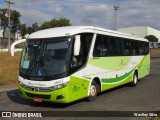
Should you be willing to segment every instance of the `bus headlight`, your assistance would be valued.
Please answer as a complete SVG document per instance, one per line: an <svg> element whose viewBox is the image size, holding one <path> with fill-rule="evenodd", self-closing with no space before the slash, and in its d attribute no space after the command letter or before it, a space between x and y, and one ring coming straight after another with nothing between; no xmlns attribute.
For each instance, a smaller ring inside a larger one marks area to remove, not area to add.
<svg viewBox="0 0 160 120"><path fill-rule="evenodd" d="M59 85L54 86L54 89L59 89L65 87L70 83L68 82L64 83L63 83Z"/></svg>
<svg viewBox="0 0 160 120"><path fill-rule="evenodd" d="M22 82L18 81L18 84L23 87L24 86L25 86Z"/></svg>

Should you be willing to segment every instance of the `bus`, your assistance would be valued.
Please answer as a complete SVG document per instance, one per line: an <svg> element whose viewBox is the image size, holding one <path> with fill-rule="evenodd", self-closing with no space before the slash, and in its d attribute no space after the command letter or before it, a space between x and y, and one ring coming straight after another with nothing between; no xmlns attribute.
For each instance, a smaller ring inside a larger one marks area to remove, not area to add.
<svg viewBox="0 0 160 120"><path fill-rule="evenodd" d="M136 86L138 80L146 76L150 73L150 61L149 44L148 40L135 36L114 31L97 27L91 26L69 26L65 27L59 27L42 30L30 34L25 43L21 56L19 72L19 78L18 82L19 92L20 96L26 99L30 99L36 102L40 102L44 101L58 103L69 103L86 97L89 101L94 101L96 98L98 93L104 91L108 90L115 87L129 83L132 86Z"/></svg>

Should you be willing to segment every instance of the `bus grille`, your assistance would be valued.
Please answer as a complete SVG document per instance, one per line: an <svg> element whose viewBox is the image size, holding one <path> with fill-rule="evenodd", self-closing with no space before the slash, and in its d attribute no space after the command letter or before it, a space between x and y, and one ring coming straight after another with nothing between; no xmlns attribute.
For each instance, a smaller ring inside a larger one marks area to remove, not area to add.
<svg viewBox="0 0 160 120"><path fill-rule="evenodd" d="M39 87L38 90L40 92L50 92L55 90L55 88L53 87ZM36 87L25 85L24 84L20 86L22 86L22 87L28 90L35 91L35 89Z"/></svg>
<svg viewBox="0 0 160 120"><path fill-rule="evenodd" d="M36 98L49 99L51 98L51 95L42 95L29 93L26 92L26 94L27 96L32 98Z"/></svg>

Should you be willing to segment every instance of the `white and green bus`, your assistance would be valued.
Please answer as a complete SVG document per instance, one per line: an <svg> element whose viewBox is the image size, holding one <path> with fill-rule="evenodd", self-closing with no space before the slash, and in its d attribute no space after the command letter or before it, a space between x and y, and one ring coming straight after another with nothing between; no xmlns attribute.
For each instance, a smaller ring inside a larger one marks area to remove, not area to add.
<svg viewBox="0 0 160 120"><path fill-rule="evenodd" d="M20 65L19 80L19 95L26 99L31 99L37 102L45 101L59 103L68 103L84 98L88 98L89 101L93 101L96 99L97 93L122 85L129 83L134 87L137 83L139 79L144 77L150 73L150 63L149 42L145 39L141 38L131 35L113 31L96 27L90 26L68 26L66 27L60 27L43 30L33 33L26 39L26 44L22 52Z"/></svg>

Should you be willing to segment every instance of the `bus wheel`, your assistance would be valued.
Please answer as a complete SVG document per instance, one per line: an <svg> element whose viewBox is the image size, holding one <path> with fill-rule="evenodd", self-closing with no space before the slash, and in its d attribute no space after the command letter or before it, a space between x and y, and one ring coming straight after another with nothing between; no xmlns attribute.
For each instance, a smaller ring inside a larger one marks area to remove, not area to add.
<svg viewBox="0 0 160 120"><path fill-rule="evenodd" d="M97 96L98 85L97 85L95 81L92 81L89 92L89 95L87 99L89 102L95 101L95 100Z"/></svg>
<svg viewBox="0 0 160 120"><path fill-rule="evenodd" d="M137 85L138 80L138 76L137 72L134 72L133 79L131 83L131 87L132 85L133 87Z"/></svg>

